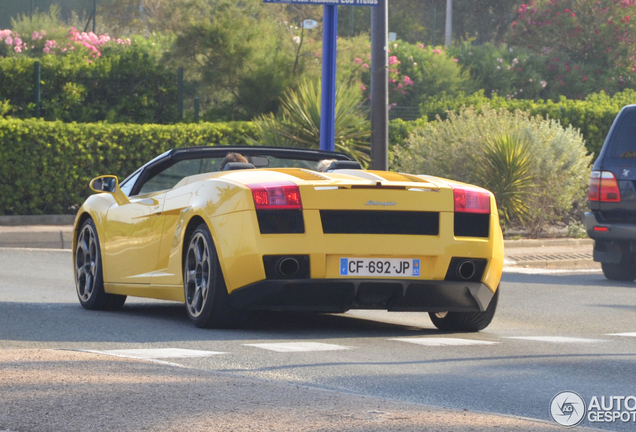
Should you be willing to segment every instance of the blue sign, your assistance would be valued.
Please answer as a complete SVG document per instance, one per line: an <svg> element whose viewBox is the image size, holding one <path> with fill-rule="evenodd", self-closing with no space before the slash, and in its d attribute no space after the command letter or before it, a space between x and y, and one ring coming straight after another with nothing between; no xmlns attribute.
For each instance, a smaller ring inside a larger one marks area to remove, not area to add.
<svg viewBox="0 0 636 432"><path fill-rule="evenodd" d="M301 4L321 5L342 6L376 6L379 4L379 0L264 0L265 3L278 3Z"/></svg>

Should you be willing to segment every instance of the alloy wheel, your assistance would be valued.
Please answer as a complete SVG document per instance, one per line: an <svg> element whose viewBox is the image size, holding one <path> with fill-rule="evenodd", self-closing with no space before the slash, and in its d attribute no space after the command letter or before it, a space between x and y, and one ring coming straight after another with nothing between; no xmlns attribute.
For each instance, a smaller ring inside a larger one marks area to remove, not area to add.
<svg viewBox="0 0 636 432"><path fill-rule="evenodd" d="M98 269L98 248L95 231L90 224L85 224L78 237L75 261L76 286L79 298L83 302L87 302L94 293Z"/></svg>
<svg viewBox="0 0 636 432"><path fill-rule="evenodd" d="M204 235L200 232L196 232L190 241L187 252L184 270L184 277L186 301L186 306L191 317L196 318L201 314L209 297L211 269L211 258L209 245Z"/></svg>

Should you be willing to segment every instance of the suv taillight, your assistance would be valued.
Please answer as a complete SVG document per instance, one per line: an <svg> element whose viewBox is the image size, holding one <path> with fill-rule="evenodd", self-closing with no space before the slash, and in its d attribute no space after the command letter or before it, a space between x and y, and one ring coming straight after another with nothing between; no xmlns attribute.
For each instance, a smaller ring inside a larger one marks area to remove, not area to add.
<svg viewBox="0 0 636 432"><path fill-rule="evenodd" d="M590 178L588 199L591 201L610 202L621 202L621 197L620 192L616 178L612 172L604 171L592 171Z"/></svg>
<svg viewBox="0 0 636 432"><path fill-rule="evenodd" d="M297 209L302 209L301 199L298 185L290 182L274 182L272 183L264 183L247 185L251 190L253 195L255 206L257 210L279 210L284 209L288 210Z"/></svg>
<svg viewBox="0 0 636 432"><path fill-rule="evenodd" d="M486 191L476 189L464 188L454 189L454 212L490 214L490 194Z"/></svg>

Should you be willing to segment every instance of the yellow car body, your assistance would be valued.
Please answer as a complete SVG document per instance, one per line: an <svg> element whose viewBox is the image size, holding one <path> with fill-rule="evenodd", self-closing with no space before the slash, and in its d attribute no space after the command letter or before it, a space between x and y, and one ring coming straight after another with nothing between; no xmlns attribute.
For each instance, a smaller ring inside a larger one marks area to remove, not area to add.
<svg viewBox="0 0 636 432"><path fill-rule="evenodd" d="M209 230L232 309L276 309L339 312L352 308L366 308L437 313L486 311L499 285L503 267L503 241L495 200L490 192L457 182L428 176L356 169L336 169L327 173L299 167L256 168L206 172L181 178L172 188L134 193L127 181L123 192L117 184L108 191L90 196L80 208L75 223L74 262L84 259L78 241L82 226L89 218L93 221L99 241L104 293L124 296L136 296L185 302L184 279L184 254L193 228L203 223ZM284 212L280 223L265 210L256 211L254 185L278 185L296 185L302 202L291 223ZM489 200L489 212L478 216L467 213L456 217L454 189L478 191ZM354 259L357 265L378 266L393 263L390 278L375 274L359 277L343 274L345 264L355 271ZM207 153L218 158L233 150L262 157L284 150L250 147L198 149L199 155ZM420 266L419 272L402 276L394 273L409 263ZM277 233L279 225L299 223L304 227ZM471 263L462 276L456 267L458 261ZM174 150L162 158L188 155L186 150ZM430 232L424 232L417 219L424 214L424 224L431 224ZM312 159L334 157L328 153L312 151ZM135 175L143 179L144 166ZM333 218L328 229L324 225L327 218ZM482 225L480 233L470 225ZM281 270L282 265L289 265L288 272Z"/></svg>

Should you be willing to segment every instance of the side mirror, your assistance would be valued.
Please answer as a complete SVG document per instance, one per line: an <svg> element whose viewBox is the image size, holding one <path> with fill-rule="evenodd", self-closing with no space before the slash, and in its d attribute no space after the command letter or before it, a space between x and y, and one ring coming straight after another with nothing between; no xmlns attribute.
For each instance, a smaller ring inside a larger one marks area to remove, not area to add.
<svg viewBox="0 0 636 432"><path fill-rule="evenodd" d="M121 205L129 203L128 197L123 193L119 186L118 177L110 175L106 175L95 178L89 183L89 187L94 191L100 193L108 193L112 194L118 204Z"/></svg>
<svg viewBox="0 0 636 432"><path fill-rule="evenodd" d="M93 191L101 193L104 192L111 193L115 193L119 186L118 180L119 179L115 176L106 175L108 176L102 176L95 178L90 182L89 186Z"/></svg>

